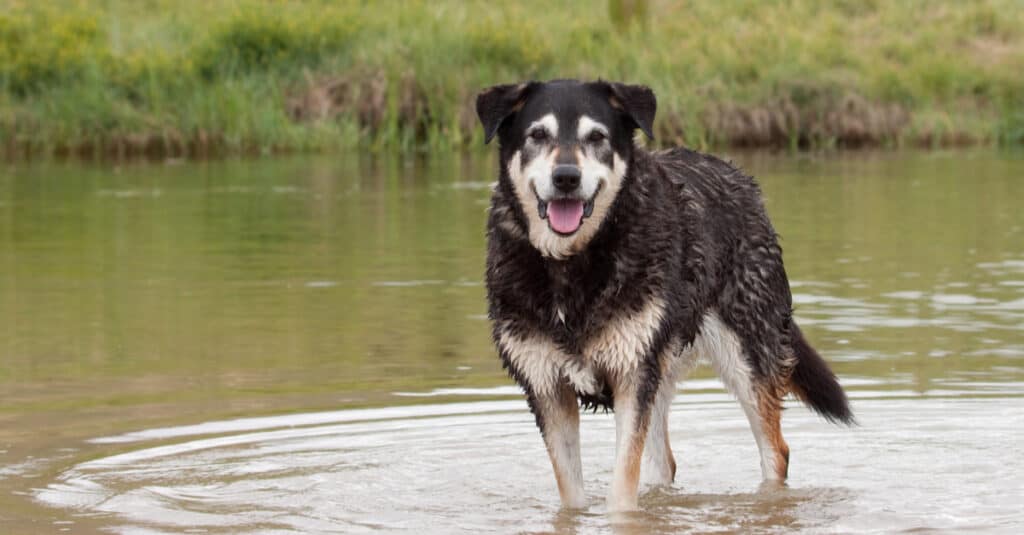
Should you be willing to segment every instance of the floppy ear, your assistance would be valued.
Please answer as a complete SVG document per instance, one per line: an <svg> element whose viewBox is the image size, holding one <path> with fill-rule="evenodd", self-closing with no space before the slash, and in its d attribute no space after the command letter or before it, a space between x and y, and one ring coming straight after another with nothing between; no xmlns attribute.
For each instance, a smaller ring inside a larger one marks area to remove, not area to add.
<svg viewBox="0 0 1024 535"><path fill-rule="evenodd" d="M484 90L478 94L476 101L477 114L483 126L485 138L485 144L490 142L497 132L503 121L520 109L526 98L528 91L534 86L535 82L497 85Z"/></svg>
<svg viewBox="0 0 1024 535"><path fill-rule="evenodd" d="M653 129L653 122L655 117L657 104L654 92L648 87L640 85L630 85L618 83L608 83L611 93L609 97L610 104L614 107L623 110L644 133L650 139L654 140Z"/></svg>

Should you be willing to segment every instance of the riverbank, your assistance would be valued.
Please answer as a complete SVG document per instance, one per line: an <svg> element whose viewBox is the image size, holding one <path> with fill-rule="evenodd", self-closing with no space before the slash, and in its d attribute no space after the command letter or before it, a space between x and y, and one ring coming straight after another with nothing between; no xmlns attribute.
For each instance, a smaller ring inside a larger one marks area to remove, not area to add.
<svg viewBox="0 0 1024 535"><path fill-rule="evenodd" d="M581 10L581 3L531 1L506 5L481 2L414 2L378 4L242 0L184 4L167 0L140 2L29 1L0 0L0 146L11 156L61 154L100 155L194 155L332 150L357 147L378 150L434 150L464 147L482 142L471 103L479 88L504 81L566 77L619 79L649 84L659 95L658 142L705 148L727 146L836 147L1024 143L1024 12L1014 0L975 2L839 2L826 7L809 0L781 4L739 1L718 3L650 2L648 13L628 21L610 14L607 4Z"/></svg>

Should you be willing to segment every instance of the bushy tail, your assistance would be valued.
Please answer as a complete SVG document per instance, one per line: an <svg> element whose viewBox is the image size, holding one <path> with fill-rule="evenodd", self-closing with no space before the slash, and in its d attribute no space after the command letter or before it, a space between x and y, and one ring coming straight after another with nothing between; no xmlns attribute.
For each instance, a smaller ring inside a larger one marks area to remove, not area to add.
<svg viewBox="0 0 1024 535"><path fill-rule="evenodd" d="M834 374L821 356L809 344L794 322L791 329L792 345L797 361L796 365L790 378L790 390L812 409L831 423L850 425L856 424L845 393Z"/></svg>

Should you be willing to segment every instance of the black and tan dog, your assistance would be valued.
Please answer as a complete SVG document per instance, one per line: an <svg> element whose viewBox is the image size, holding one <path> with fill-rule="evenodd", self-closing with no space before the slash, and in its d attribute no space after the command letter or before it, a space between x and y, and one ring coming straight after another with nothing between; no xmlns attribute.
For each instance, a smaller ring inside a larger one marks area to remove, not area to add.
<svg viewBox="0 0 1024 535"><path fill-rule="evenodd" d="M657 100L650 88L616 83L560 80L491 87L477 97L477 110L488 142L496 136L500 142L500 176L492 198L488 227L487 287L494 339L505 367L524 390L550 456L564 507L585 505L580 457L578 404L614 408L617 439L613 481L608 497L610 510L635 509L642 461L645 479L655 484L669 484L676 475L666 425L677 379L702 355L710 360L745 412L759 448L764 479L785 480L790 452L779 430L783 395L792 392L830 421L853 422L845 394L825 362L806 341L793 320L790 291L776 234L767 217L756 181L717 158L682 148L651 153L633 144L637 127L651 138Z"/></svg>

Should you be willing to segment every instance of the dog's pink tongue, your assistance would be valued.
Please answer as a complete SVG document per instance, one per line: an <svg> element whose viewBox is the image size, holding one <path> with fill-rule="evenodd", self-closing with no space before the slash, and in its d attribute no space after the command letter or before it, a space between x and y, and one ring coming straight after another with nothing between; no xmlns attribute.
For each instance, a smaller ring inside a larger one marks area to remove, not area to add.
<svg viewBox="0 0 1024 535"><path fill-rule="evenodd" d="M584 204L581 200L575 199L557 199L549 202L547 212L551 227L558 232L565 234L569 234L574 232L580 227L584 209Z"/></svg>

